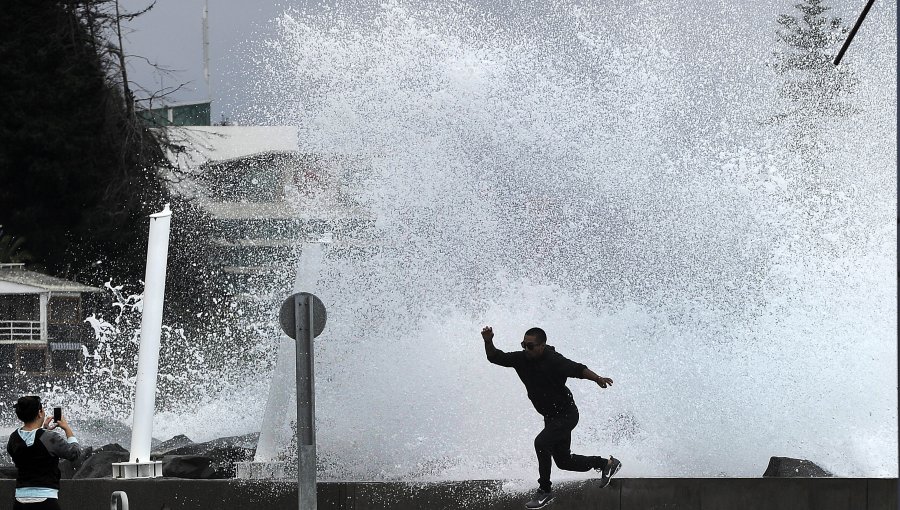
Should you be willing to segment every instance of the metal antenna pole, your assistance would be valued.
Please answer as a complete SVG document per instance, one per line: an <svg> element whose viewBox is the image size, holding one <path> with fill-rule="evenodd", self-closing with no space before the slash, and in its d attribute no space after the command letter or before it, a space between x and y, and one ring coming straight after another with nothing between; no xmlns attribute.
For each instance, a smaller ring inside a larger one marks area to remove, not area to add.
<svg viewBox="0 0 900 510"><path fill-rule="evenodd" d="M874 2L874 0L868 0L868 1L862 12L858 18L854 26L849 33L848 36L834 60L834 65L838 65L842 59L844 54L848 48L860 26Z"/></svg>
<svg viewBox="0 0 900 510"><path fill-rule="evenodd" d="M203 53L204 77L207 95L207 100L211 102L211 92L209 66L209 40L208 33L209 29L208 24L208 0L204 0L202 23L203 47Z"/></svg>

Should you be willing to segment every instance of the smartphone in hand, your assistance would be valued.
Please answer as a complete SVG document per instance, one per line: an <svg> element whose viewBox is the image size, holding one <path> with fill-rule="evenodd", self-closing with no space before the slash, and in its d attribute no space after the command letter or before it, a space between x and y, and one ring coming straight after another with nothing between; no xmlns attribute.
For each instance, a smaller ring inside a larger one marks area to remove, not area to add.
<svg viewBox="0 0 900 510"><path fill-rule="evenodd" d="M55 422L59 422L62 418L62 412L61 407L54 407L53 412L53 419Z"/></svg>

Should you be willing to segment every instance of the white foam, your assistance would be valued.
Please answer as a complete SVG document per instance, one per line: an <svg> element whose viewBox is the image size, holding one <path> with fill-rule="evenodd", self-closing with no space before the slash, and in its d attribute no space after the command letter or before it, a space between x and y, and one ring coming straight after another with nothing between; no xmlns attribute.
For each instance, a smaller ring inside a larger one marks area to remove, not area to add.
<svg viewBox="0 0 900 510"><path fill-rule="evenodd" d="M485 362L478 331L493 324L501 347L513 350L527 326L540 325L560 351L617 381L605 392L582 381L569 382L583 411L572 451L623 457L626 476L759 476L772 455L807 457L844 476L896 474L896 258L893 63L891 41L870 46L856 104L868 107L866 115L832 123L825 134L840 142L823 160L841 170L841 206L822 212L797 198L796 158L780 142L784 132L759 122L776 112L775 77L764 64L774 41L771 24L737 36L724 11L722 25L699 23L675 2L659 2L645 11L554 5L534 25L529 15L503 19L457 2L445 6L389 3L362 21L338 10L294 13L279 20L281 33L259 52L257 120L300 125L301 147L311 152L365 156L371 170L356 196L375 213L380 253L367 260L345 260L335 252L324 265L318 288L329 309L329 324L317 351L318 440L328 476L340 478L414 479L535 477L531 440L541 426L514 374ZM868 101L890 90L888 105Z"/></svg>

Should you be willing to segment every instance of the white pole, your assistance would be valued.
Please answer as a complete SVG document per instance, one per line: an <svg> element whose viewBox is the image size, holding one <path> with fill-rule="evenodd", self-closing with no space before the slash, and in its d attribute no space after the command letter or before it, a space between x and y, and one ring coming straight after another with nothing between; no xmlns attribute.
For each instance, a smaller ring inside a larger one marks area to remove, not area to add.
<svg viewBox="0 0 900 510"><path fill-rule="evenodd" d="M255 454L254 461L268 463L277 462L279 455L293 433L290 427L292 419L296 417L294 406L296 402L292 394L296 387L290 380L295 378L295 341L285 335L279 340L276 364L271 381L262 424Z"/></svg>
<svg viewBox="0 0 900 510"><path fill-rule="evenodd" d="M152 429L155 406L155 397L158 367L164 295L171 212L167 203L164 210L151 216L145 279L145 286L142 303L143 309L141 324L141 336L135 394L135 400L130 457L130 463L147 463L150 459Z"/></svg>
<svg viewBox="0 0 900 510"><path fill-rule="evenodd" d="M298 417L297 404L299 399L291 398L297 387L297 342L285 334L279 342L276 366L270 383L268 397L255 455L254 461L236 463L237 478L263 479L284 477L285 462L277 460L292 436L291 421ZM297 265L294 293L303 291L313 293L317 288L317 284L324 258L325 245L333 242L333 233L325 233L319 240L302 242L302 250ZM298 446L298 450L306 449L305 458L312 460L311 469L297 463L301 473L311 473L310 483L315 484L315 444L314 427L312 431L312 451L308 451L310 445ZM314 501L315 490L308 491L299 490L301 494L309 493ZM311 374L313 369L311 362L309 368ZM309 353L313 350L309 348L304 352ZM300 369L301 376L306 369Z"/></svg>
<svg viewBox="0 0 900 510"><path fill-rule="evenodd" d="M289 441L292 434L290 423L291 419L296 417L295 400L291 394L296 388L296 378L296 341L284 336L279 343L276 365L271 382L263 420L254 460L258 462L274 462L284 445ZM294 288L294 292L306 291L315 294L324 256L324 244L320 243L304 243L298 262Z"/></svg>

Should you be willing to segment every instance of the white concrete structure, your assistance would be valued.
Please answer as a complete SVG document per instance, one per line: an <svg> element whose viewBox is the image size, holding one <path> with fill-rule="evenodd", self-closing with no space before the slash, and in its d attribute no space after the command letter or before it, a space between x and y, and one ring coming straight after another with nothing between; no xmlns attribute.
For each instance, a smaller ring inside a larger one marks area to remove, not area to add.
<svg viewBox="0 0 900 510"><path fill-rule="evenodd" d="M281 288L278 297L289 288L299 242L315 242L327 232L334 232L337 245L342 241L341 231L349 231L368 219L369 214L351 199L354 173L359 164L344 156L301 153L296 126L171 126L164 129L168 138L185 149L168 155L177 169L172 189L181 195L196 201L211 217L216 235L215 242L221 255L216 262L221 265L225 285L232 288L238 301L268 300L259 281Z"/></svg>

